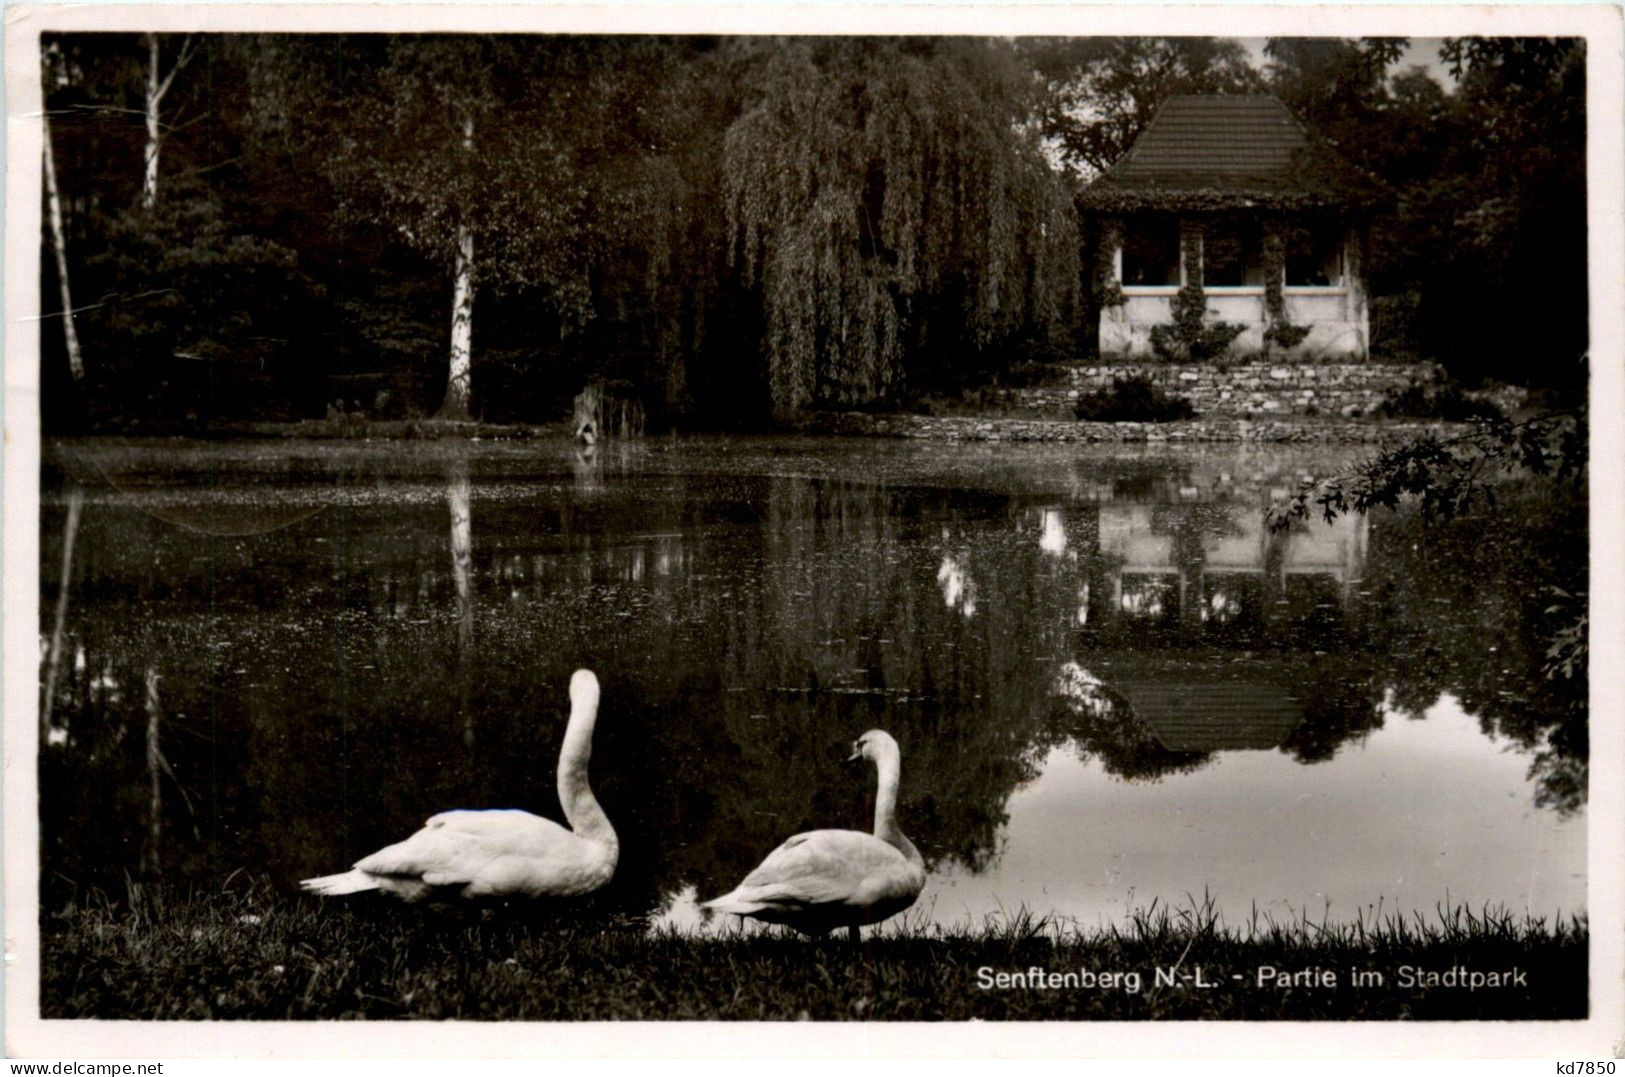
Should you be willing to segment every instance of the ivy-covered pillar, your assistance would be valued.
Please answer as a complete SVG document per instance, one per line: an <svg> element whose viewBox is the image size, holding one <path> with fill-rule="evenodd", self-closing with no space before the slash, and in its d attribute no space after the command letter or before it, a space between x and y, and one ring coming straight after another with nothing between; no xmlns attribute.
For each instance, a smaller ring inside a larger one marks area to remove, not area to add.
<svg viewBox="0 0 1625 1077"><path fill-rule="evenodd" d="M1265 327L1263 333L1264 354L1268 356L1277 348L1288 350L1297 346L1307 337L1310 331L1309 326L1295 326L1289 320L1284 296L1286 243L1284 222L1274 216L1262 220L1262 247L1264 282L1264 313Z"/></svg>
<svg viewBox="0 0 1625 1077"><path fill-rule="evenodd" d="M1122 303L1120 260L1124 237L1124 221L1118 217L1101 217L1097 221L1096 262L1093 286L1096 302L1102 311Z"/></svg>
<svg viewBox="0 0 1625 1077"><path fill-rule="evenodd" d="M1284 296L1284 268L1286 244L1280 221L1272 216L1261 221L1264 286L1264 315L1265 327L1263 337L1265 354L1268 355L1276 341L1276 328L1288 324Z"/></svg>
<svg viewBox="0 0 1625 1077"><path fill-rule="evenodd" d="M1125 232L1123 219L1115 216L1095 217L1095 251L1090 286L1096 335L1094 348L1098 354L1112 358L1125 358L1132 349L1132 342L1123 314L1126 298L1122 290L1120 261Z"/></svg>
<svg viewBox="0 0 1625 1077"><path fill-rule="evenodd" d="M1199 295L1204 292L1202 257L1202 242L1204 227L1201 218L1182 218L1179 223L1180 252L1181 262L1181 289L1194 288Z"/></svg>
<svg viewBox="0 0 1625 1077"><path fill-rule="evenodd" d="M1284 285L1285 239L1282 234L1281 222L1275 217L1266 217L1261 222L1263 266L1266 318L1272 324L1285 319Z"/></svg>
<svg viewBox="0 0 1625 1077"><path fill-rule="evenodd" d="M1362 220L1350 226L1344 239L1344 282L1347 320L1356 328L1358 354L1352 357L1362 360L1368 359L1370 354L1369 306L1363 273L1365 236L1366 223Z"/></svg>
<svg viewBox="0 0 1625 1077"><path fill-rule="evenodd" d="M1199 217L1181 218L1179 223L1181 274L1181 285L1170 301L1171 321L1151 327L1150 342L1153 352L1161 359L1172 362L1202 362L1221 357L1246 327L1241 323L1208 320L1203 260L1204 221Z"/></svg>
<svg viewBox="0 0 1625 1077"><path fill-rule="evenodd" d="M1199 218L1182 218L1179 223L1181 274L1181 286L1171 302L1172 338L1178 342L1169 353L1180 361L1209 358L1203 339L1207 307L1204 283L1203 248L1204 222Z"/></svg>

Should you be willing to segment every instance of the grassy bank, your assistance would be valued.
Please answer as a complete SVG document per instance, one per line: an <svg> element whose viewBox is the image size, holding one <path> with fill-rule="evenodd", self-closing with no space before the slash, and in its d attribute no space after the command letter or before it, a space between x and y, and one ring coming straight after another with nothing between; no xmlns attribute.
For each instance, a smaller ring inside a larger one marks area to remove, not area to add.
<svg viewBox="0 0 1625 1077"><path fill-rule="evenodd" d="M45 1017L188 1019L426 1018L501 1019L1189 1019L1373 1019L1572 1018L1586 1015L1588 930L1583 920L1555 924L1459 909L1374 922L1221 925L1210 907L1147 909L1119 928L1080 930L1020 914L967 932L943 934L917 923L890 929L854 948L842 937L821 942L777 935L696 938L646 933L643 923L582 910L594 924L563 927L543 909L474 910L401 907L365 900L329 904L259 890L184 896L147 894L116 903L94 896L42 917L42 1010ZM1476 988L1402 983L1402 967L1507 974L1507 983ZM997 977L1036 968L1052 972L1117 973L1115 984L1037 989ZM1354 969L1381 972L1384 985L1352 986ZM1279 978L1303 970L1333 971L1335 986L1319 975ZM1158 969L1172 970L1174 985L1156 983ZM1278 969L1279 977L1260 985L1261 968Z"/></svg>

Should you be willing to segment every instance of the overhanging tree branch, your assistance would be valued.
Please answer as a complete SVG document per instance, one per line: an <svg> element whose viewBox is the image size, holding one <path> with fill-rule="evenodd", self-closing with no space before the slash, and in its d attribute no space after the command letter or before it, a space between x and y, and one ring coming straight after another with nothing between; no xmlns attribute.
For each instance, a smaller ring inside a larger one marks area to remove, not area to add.
<svg viewBox="0 0 1625 1077"><path fill-rule="evenodd" d="M1445 440L1429 435L1383 451L1343 474L1305 483L1295 495L1266 509L1269 526L1276 531L1308 519L1316 509L1327 523L1348 512L1366 512L1375 507L1394 508L1406 497L1417 497L1424 515L1460 516L1480 505L1494 507L1493 478L1519 470L1568 482L1579 482L1586 473L1588 440L1585 415L1577 412L1553 412L1520 421L1478 420L1470 431Z"/></svg>

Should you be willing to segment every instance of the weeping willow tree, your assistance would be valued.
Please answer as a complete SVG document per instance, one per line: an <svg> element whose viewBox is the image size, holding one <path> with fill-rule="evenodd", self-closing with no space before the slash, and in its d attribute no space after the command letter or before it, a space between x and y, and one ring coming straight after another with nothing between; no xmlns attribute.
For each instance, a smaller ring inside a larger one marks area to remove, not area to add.
<svg viewBox="0 0 1625 1077"><path fill-rule="evenodd" d="M725 133L723 172L733 261L762 299L770 392L781 411L813 403L863 404L893 394L933 359L987 351L1016 337L1054 333L1070 318L1078 286L1077 232L1066 188L1041 151L1034 116L1039 83L1009 43L974 39L806 39L760 44L755 63L746 65L747 105Z"/></svg>

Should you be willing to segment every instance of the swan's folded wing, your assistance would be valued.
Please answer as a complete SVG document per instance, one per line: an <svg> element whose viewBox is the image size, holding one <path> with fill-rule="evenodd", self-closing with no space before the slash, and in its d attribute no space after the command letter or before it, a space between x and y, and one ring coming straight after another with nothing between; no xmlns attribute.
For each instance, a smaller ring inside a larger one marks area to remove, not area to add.
<svg viewBox="0 0 1625 1077"><path fill-rule="evenodd" d="M357 862L355 867L370 874L421 878L435 886L468 881L493 857L492 849L476 836L446 828L424 828L404 841L385 847Z"/></svg>
<svg viewBox="0 0 1625 1077"><path fill-rule="evenodd" d="M506 827L517 821L541 818L531 813L517 809L454 809L440 812L430 817L423 825L427 828L436 829L441 828L471 831L480 831Z"/></svg>
<svg viewBox="0 0 1625 1077"><path fill-rule="evenodd" d="M426 822L425 829L466 835L478 839L497 854L538 855L564 840L573 837L570 831L556 822L521 810L511 809L455 810L438 813Z"/></svg>
<svg viewBox="0 0 1625 1077"><path fill-rule="evenodd" d="M615 864L614 855L605 855L603 847L573 837L569 843L560 843L542 856L499 856L488 862L470 882L466 893L470 895L572 896L590 892L607 883L612 876Z"/></svg>
<svg viewBox="0 0 1625 1077"><path fill-rule="evenodd" d="M614 871L615 856L542 818L515 811L505 820L487 820L490 825L462 827L455 824L469 820L449 819L439 825L429 825L406 840L378 851L355 864L361 871L381 877L418 880L430 887L465 886L467 895L567 895L585 893L606 883ZM471 817L482 813L444 813Z"/></svg>
<svg viewBox="0 0 1625 1077"><path fill-rule="evenodd" d="M746 900L811 905L843 903L857 899L874 873L894 866L902 857L890 846L871 835L855 831L823 830L796 835L777 848L743 881L734 893Z"/></svg>

